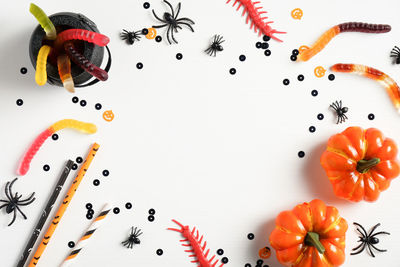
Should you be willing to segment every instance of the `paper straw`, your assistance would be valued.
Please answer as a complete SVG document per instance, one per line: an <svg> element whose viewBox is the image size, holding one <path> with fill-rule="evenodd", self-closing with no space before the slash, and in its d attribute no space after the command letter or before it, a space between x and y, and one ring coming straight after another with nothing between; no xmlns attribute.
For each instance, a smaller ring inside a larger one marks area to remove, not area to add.
<svg viewBox="0 0 400 267"><path fill-rule="evenodd" d="M47 203L45 208L42 212L42 214L29 240L19 261L16 267L23 267L28 259L30 253L33 248L46 221L52 209L54 204L58 197L67 178L74 163L72 160L68 160L63 170L55 188L54 189L52 194Z"/></svg>
<svg viewBox="0 0 400 267"><path fill-rule="evenodd" d="M82 250L87 244L94 233L104 221L104 220L109 212L110 212L111 208L109 204L105 204L98 216L94 219L89 227L85 233L80 239L73 250L71 252L65 259L63 263L59 267L64 267L72 265L76 258Z"/></svg>
<svg viewBox="0 0 400 267"><path fill-rule="evenodd" d="M37 265L54 232L74 195L79 186L80 182L81 182L95 155L99 148L99 145L96 143L94 143L90 150L75 179L71 185L68 192L60 205L55 217L49 226L44 236L28 266L33 267Z"/></svg>

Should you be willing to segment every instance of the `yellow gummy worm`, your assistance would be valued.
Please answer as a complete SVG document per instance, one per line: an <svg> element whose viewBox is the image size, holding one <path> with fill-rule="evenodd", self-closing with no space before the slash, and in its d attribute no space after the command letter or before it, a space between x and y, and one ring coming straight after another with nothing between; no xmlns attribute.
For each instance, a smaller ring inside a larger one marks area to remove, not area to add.
<svg viewBox="0 0 400 267"><path fill-rule="evenodd" d="M56 30L54 25L42 9L36 5L32 3L30 4L30 8L29 10L32 15L37 19L39 23L46 33L46 35L47 39L51 40L55 40L56 38Z"/></svg>
<svg viewBox="0 0 400 267"><path fill-rule="evenodd" d="M84 122L72 119L65 119L57 122L50 126L50 130L54 133L60 130L67 128L72 128L80 131L84 133L92 134L97 132L97 128L95 124L89 123Z"/></svg>
<svg viewBox="0 0 400 267"><path fill-rule="evenodd" d="M41 86L45 84L46 84L47 80L47 69L46 71L47 63L47 58L51 50L51 47L47 45L43 45L40 49L37 57L36 68L35 79L37 84Z"/></svg>

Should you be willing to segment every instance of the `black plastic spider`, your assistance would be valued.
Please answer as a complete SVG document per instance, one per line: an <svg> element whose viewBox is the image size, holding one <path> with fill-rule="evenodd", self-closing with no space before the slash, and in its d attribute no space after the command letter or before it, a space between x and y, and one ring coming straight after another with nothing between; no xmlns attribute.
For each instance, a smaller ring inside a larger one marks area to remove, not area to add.
<svg viewBox="0 0 400 267"><path fill-rule="evenodd" d="M138 237L144 232L141 232L141 229L137 230L137 227L132 227L131 229L131 233L128 239L127 240L122 242L122 244L128 248L130 248L132 249L134 244L140 244L140 239Z"/></svg>
<svg viewBox="0 0 400 267"><path fill-rule="evenodd" d="M375 256L371 248L371 247L380 252L385 252L388 250L385 250L379 249L374 246L375 245L379 243L379 239L376 236L380 234L385 234L390 235L390 233L382 231L377 233L373 234L376 228L380 226L380 223L376 224L370 231L368 235L367 233L363 226L355 222L353 224L357 226L357 230L360 234L361 235L359 238L358 242L361 242L361 244L355 248L352 249L352 251L356 251L357 252L352 252L351 255L355 255L361 253L367 247L372 257L376 257ZM359 228L361 228L362 232L361 232Z"/></svg>
<svg viewBox="0 0 400 267"><path fill-rule="evenodd" d="M344 114L348 112L348 108L346 107L342 107L342 103L341 99L338 103L338 101L336 101L330 105L335 111L338 118L337 121L337 125L340 121L340 123L345 122L346 119L348 119L346 115Z"/></svg>
<svg viewBox="0 0 400 267"><path fill-rule="evenodd" d="M128 31L124 29L123 28L123 32L120 35L120 36L122 40L126 40L127 43L131 45L134 44L135 41L140 41L141 36L140 36L142 33L142 31Z"/></svg>
<svg viewBox="0 0 400 267"><path fill-rule="evenodd" d="M171 33L172 40L176 43L178 43L174 37L174 31L178 33L178 29L182 29L181 25L185 25L193 32L195 31L194 30L190 24L196 24L191 19L187 18L181 18L177 19L181 8L181 3L179 3L176 11L176 15L171 4L166 0L163 1L170 7L171 13L167 12L166 11L163 15L163 19L159 18L156 14L154 10L152 10L153 14L157 20L158 20L164 23L165 24L153 26L151 27L156 28L162 28L168 26L167 32L166 34L169 44L172 44L169 36L170 36Z"/></svg>
<svg viewBox="0 0 400 267"><path fill-rule="evenodd" d="M394 57L395 59L394 58L394 63L399 64L400 64L400 48L396 46L392 49L390 56L390 57Z"/></svg>
<svg viewBox="0 0 400 267"><path fill-rule="evenodd" d="M17 210L21 213L25 220L26 219L27 219L26 215L20 210L19 206L26 206L32 203L35 199L33 196L35 195L35 192L32 193L30 197L24 200L20 200L22 196L22 195L18 196L18 192L16 192L14 196L12 189L13 184L17 181L16 177L11 183L7 182L5 189L5 193L8 200L0 200L0 202L4 202L7 204L3 204L0 208L6 207L6 213L9 214L12 212L14 212L13 218L9 225L7 226L11 226L14 222L16 218L17 212Z"/></svg>
<svg viewBox="0 0 400 267"><path fill-rule="evenodd" d="M221 44L225 41L222 36L218 35L214 35L213 41L212 42L208 49L205 50L205 52L211 56L213 56L215 57L217 52L219 52L223 51L223 48Z"/></svg>

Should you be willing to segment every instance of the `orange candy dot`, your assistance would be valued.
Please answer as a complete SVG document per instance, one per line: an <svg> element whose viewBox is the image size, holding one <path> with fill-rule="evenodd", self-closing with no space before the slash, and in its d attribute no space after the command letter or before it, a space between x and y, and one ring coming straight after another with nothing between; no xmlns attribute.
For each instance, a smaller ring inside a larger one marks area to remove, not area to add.
<svg viewBox="0 0 400 267"><path fill-rule="evenodd" d="M259 257L262 259L268 259L271 255L271 251L269 247L264 247L260 249L259 252Z"/></svg>
<svg viewBox="0 0 400 267"><path fill-rule="evenodd" d="M298 8L295 9L294 8L291 12L291 15L293 19L301 20L300 19L302 18L303 14L303 13L302 9Z"/></svg>
<svg viewBox="0 0 400 267"><path fill-rule="evenodd" d="M112 110L106 110L108 111L104 111L103 115L103 119L108 122L111 122L114 118L114 112L113 114Z"/></svg>
<svg viewBox="0 0 400 267"><path fill-rule="evenodd" d="M147 39L154 39L156 37L157 33L156 29L154 28L149 28L148 30L148 34L146 36Z"/></svg>
<svg viewBox="0 0 400 267"><path fill-rule="evenodd" d="M314 69L314 73L316 77L320 78L324 76L326 71L327 70L322 67L323 66L318 66Z"/></svg>

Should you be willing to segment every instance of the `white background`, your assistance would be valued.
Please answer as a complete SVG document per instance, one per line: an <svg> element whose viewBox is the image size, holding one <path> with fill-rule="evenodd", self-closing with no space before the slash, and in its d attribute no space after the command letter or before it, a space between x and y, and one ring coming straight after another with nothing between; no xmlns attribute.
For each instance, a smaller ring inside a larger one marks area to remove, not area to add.
<svg viewBox="0 0 400 267"><path fill-rule="evenodd" d="M181 15L195 20L195 34L185 29L176 34L179 45L167 45L165 35L162 44L145 38L131 47L118 39L121 29L138 30L156 23L150 12L153 7L160 16L168 8L160 1L152 0L150 9L143 9L143 1L35 1L48 14L64 11L81 12L94 21L102 33L110 37L113 62L109 80L87 89L78 89L76 95L88 103L85 108L71 102L72 95L63 89L47 85L39 88L34 81L34 70L27 55L30 35L37 23L29 11L29 1L14 1L1 8L0 70L0 179L2 200L6 181L14 179L17 164L25 150L39 133L60 119L73 118L97 124L99 132L91 137L70 130L63 130L58 141L48 140L33 160L30 171L15 184L15 190L27 196L31 191L36 191L37 201L22 210L29 216L27 221L18 216L14 225L7 227L11 217L2 210L0 214L0 265L6 267L15 265L67 159L85 155L91 144L96 141L102 146L38 265L56 267L69 252L68 241L77 241L90 222L85 218L87 201L93 203L97 212L106 201L121 209L121 213L110 217L77 259L76 266L190 266L189 258L179 243L180 235L164 230L173 225L170 219L175 218L191 226L195 225L204 233L212 252L221 247L229 259L228 266L243 266L248 262L255 266L259 248L269 244L268 237L274 226L274 219L280 211L293 208L296 204L318 198L336 206L349 224L346 242L346 266L400 266L399 221L400 182L395 180L376 203L350 203L336 198L318 160L329 137L351 125L380 128L387 136L399 141L400 119L383 88L376 82L349 74L337 74L335 81L315 77L312 70L319 65L327 67L340 62L370 65L388 73L396 80L400 80L400 66L391 64L389 53L394 45L400 45L399 4L397 0L367 1L261 1L277 29L289 32L281 36L285 43L270 41L272 55L267 57L254 46L260 38L250 30L243 17L223 0L182 1ZM322 52L306 63L293 63L289 59L292 49L304 44L310 45L327 29L339 23L350 21L392 24L392 32L381 35L346 33L336 37ZM387 253L378 253L375 259L366 254L350 256L350 249L356 246L358 237L352 224L353 220L361 223L368 229L379 222L391 235L382 237L378 247L388 249ZM129 251L120 245L132 225L143 228L142 244ZM212 36L218 32L226 39L223 52L213 59L204 53ZM338 126L329 104L340 98L349 109L347 122ZM299 21L291 18L290 11L298 6L304 10L304 18ZM117 117L110 124L102 119L102 112L111 108ZM156 209L155 222L147 222L148 208ZM267 263L271 266L279 266L274 253ZM127 201L133 202L133 210L127 210L124 206ZM307 155L300 160L296 153L303 149ZM290 86L282 86L283 78L290 78ZM28 74L22 75L19 71L21 67L28 67ZM298 73L306 76L303 82L296 81ZM242 53L248 57L244 63L237 59ZM319 90L318 97L311 97L311 89ZM368 113L375 113L375 121L367 120ZM103 105L101 112L94 109L96 102ZM249 232L256 234L253 241L246 239ZM110 170L110 177L101 176L104 169ZM50 164L50 171L43 172L43 164ZM325 120L317 120L317 113L325 114ZM312 124L317 128L314 134L307 130ZM174 56L179 52L184 55L180 62ZM136 68L137 61L144 64L142 71ZM15 103L20 97L25 103L20 107ZM236 75L228 74L231 67L236 67ZM155 253L158 248L165 250L161 257ZM100 179L100 186L94 187L93 179Z"/></svg>

